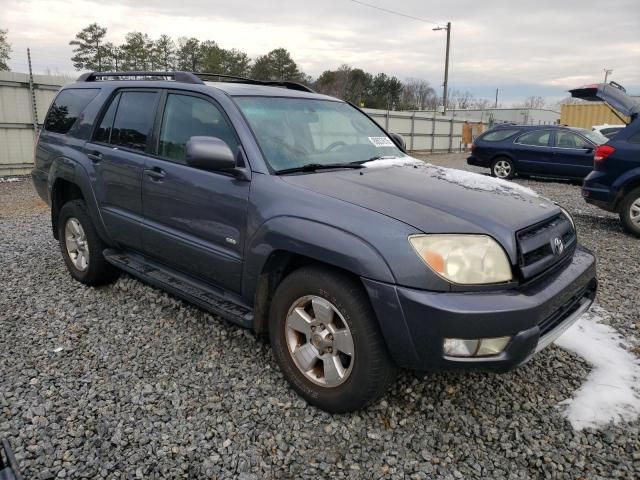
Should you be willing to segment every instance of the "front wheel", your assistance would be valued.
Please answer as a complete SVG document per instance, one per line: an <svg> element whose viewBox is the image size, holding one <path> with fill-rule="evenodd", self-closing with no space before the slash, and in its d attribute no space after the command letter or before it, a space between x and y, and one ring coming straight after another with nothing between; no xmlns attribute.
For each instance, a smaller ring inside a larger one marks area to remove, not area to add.
<svg viewBox="0 0 640 480"><path fill-rule="evenodd" d="M515 167L512 160L506 157L498 157L493 163L491 167L491 172L493 176L498 178L507 180L514 177L516 172Z"/></svg>
<svg viewBox="0 0 640 480"><path fill-rule="evenodd" d="M630 192L623 198L619 214L623 229L627 232L640 238L640 188L636 188Z"/></svg>
<svg viewBox="0 0 640 480"><path fill-rule="evenodd" d="M276 360L289 383L308 402L328 412L341 413L359 409L383 395L395 376L395 367L390 358L370 304L362 286L349 276L325 268L305 267L292 273L284 279L275 292L270 311L269 326L270 339Z"/></svg>

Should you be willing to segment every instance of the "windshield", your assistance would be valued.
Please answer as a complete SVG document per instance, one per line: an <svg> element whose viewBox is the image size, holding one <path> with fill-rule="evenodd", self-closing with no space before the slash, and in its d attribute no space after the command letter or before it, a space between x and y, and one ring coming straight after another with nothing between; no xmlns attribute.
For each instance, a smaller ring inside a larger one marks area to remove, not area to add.
<svg viewBox="0 0 640 480"><path fill-rule="evenodd" d="M404 157L405 155L386 135L378 125L356 109L346 103L324 100L302 99L275 97L236 97L235 99L253 131L265 158L275 171L296 168L311 164L325 165L355 162L381 157Z"/></svg>
<svg viewBox="0 0 640 480"><path fill-rule="evenodd" d="M609 141L609 138L604 135L598 131L593 131L585 129L574 129L591 141L597 145L603 144Z"/></svg>

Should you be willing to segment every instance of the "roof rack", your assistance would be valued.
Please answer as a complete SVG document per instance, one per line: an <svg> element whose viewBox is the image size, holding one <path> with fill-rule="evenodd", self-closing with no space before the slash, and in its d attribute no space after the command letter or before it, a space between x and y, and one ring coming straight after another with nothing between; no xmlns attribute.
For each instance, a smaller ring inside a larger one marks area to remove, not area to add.
<svg viewBox="0 0 640 480"><path fill-rule="evenodd" d="M261 80L248 78L246 77L223 74L203 72L192 72L192 74L198 77L213 78L218 78L218 81L222 81L252 84L257 85L283 87L289 89L313 93L315 93L312 89L300 83L296 82L283 80L281 81Z"/></svg>
<svg viewBox="0 0 640 480"><path fill-rule="evenodd" d="M81 75L77 80L77 82L87 82L96 81L99 79L111 79L115 78L122 79L128 79L124 77L130 77L135 80L142 79L156 79L161 80L172 79L177 82L196 84L201 84L205 83L192 73L179 71L173 72L147 71L128 71L126 72L89 72Z"/></svg>
<svg viewBox="0 0 640 480"><path fill-rule="evenodd" d="M171 72L129 71L127 72L88 72L78 77L77 82L89 82L101 80L119 79L138 80L164 80L171 79L177 82L195 84L205 84L202 79L217 78L217 81L242 83L256 85L283 87L289 89L313 93L315 93L312 89L300 83L289 81L275 81L251 79L246 77L223 74L203 72L187 72L179 71Z"/></svg>

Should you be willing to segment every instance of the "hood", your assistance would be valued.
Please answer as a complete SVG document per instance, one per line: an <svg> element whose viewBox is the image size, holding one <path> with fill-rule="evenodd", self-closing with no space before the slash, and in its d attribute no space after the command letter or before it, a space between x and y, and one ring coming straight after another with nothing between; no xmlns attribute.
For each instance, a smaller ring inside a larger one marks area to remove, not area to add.
<svg viewBox="0 0 640 480"><path fill-rule="evenodd" d="M499 241L515 261L516 256L515 232L560 212L559 208L552 202L537 195L534 191L514 183L464 171L435 166L413 159L391 159L371 162L364 169L322 171L310 174L292 175L280 177L286 182L369 209L396 219L426 233L475 233L491 235Z"/></svg>

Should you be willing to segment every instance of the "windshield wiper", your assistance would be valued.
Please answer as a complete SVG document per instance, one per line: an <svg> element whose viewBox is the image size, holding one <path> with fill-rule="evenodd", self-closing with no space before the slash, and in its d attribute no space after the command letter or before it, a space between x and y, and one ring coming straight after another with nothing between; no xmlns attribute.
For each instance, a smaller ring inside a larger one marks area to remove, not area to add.
<svg viewBox="0 0 640 480"><path fill-rule="evenodd" d="M328 169L349 168L356 169L360 168L364 168L360 163L356 162L352 162L348 163L339 163L327 164L311 163L296 167L284 169L279 170L275 172L278 175L290 173L301 172L313 172L319 170Z"/></svg>
<svg viewBox="0 0 640 480"><path fill-rule="evenodd" d="M355 165L362 165L365 163L372 161L384 159L391 159L400 158L396 156L374 156L365 160L361 160L352 162L350 162L350 164Z"/></svg>

